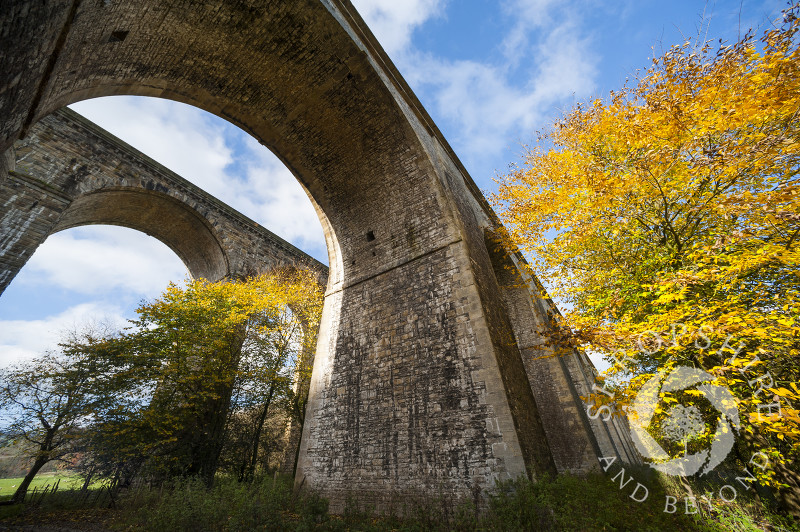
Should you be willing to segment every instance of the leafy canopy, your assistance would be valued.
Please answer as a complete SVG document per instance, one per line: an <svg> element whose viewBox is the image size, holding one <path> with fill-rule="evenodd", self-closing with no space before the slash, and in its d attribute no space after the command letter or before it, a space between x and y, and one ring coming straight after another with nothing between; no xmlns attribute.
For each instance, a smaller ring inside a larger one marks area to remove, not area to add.
<svg viewBox="0 0 800 532"><path fill-rule="evenodd" d="M501 179L499 191L493 198L514 241L529 257L532 265L567 311L562 324L575 344L605 354L612 366L607 375L617 384L617 401L625 404L658 369L690 364L713 374L717 383L732 389L745 425L743 440L770 454L777 469L794 468L800 455L799 378L800 323L800 186L800 57L797 6L785 11L783 23L757 39L749 34L733 45L687 44L671 48L631 84L607 98L576 107L539 138L541 146L530 148L523 165ZM761 479L788 487L787 474L777 481L765 472ZM766 416L762 405L781 404Z"/></svg>
<svg viewBox="0 0 800 532"><path fill-rule="evenodd" d="M129 331L98 345L78 344L73 348L91 350L95 359L103 360L110 376L104 389L114 392L114 404L101 413L93 427L95 437L92 443L105 475L115 475L123 464L132 475L144 467L150 475L167 477L179 474L199 474L211 482L221 450L227 439L228 421L231 413L266 403L265 411L276 392L282 397L292 395L291 384L310 372L310 361L302 354L313 353L322 305L322 292L317 282L308 271L278 270L239 282L191 280L183 287L171 284L158 299L141 305Z"/></svg>

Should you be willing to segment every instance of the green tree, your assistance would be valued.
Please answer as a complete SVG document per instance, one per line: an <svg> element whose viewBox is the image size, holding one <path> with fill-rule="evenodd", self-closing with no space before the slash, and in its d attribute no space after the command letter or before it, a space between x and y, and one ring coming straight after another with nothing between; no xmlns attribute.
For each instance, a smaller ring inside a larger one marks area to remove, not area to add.
<svg viewBox="0 0 800 532"><path fill-rule="evenodd" d="M52 353L3 369L0 373L0 403L5 416L6 423L2 430L5 435L22 442L31 450L32 465L12 497L13 502L23 502L31 482L44 465L54 460L59 460L71 453L83 435L83 428L97 411L105 407L107 396L96 391L101 388L97 385L98 375L102 373L95 361L67 348L61 352ZM87 333L82 340L88 344L96 342L96 336Z"/></svg>
<svg viewBox="0 0 800 532"><path fill-rule="evenodd" d="M308 391L307 385L316 342L322 305L322 294L318 285L306 272L285 270L271 273L269 282L276 285L271 288L265 286L261 288L284 294L277 305L253 314L248 321L246 338L242 348L243 354L237 376L233 408L230 417L226 451L227 461L241 480L252 479L260 462L266 470L272 455L286 450L294 456L295 450L282 448L287 421L295 424L293 430L302 430L302 419L294 413L299 409L303 410Z"/></svg>
<svg viewBox="0 0 800 532"><path fill-rule="evenodd" d="M171 286L155 301L141 305L131 330L97 349L113 368L113 383L106 386L115 389L116 404L102 414L93 428L95 458L105 464L103 472L120 481L140 473L161 479L177 475L199 475L209 485L212 481L233 420L244 409L255 411L240 464L242 477L251 477L257 458L258 443L275 397L283 397L293 374L294 352L299 329L297 316L318 314L321 307L321 290L310 273L279 271L238 282L226 281L212 283L201 280L189 281L185 287Z"/></svg>
<svg viewBox="0 0 800 532"><path fill-rule="evenodd" d="M289 308L285 307L268 313L260 313L251 317L249 324L251 328L243 346L244 355L238 376L234 410L238 417L234 420L239 429L237 433L240 449L235 453L239 463L237 474L241 480L252 479L255 473L259 457L262 451L268 456L271 450L277 450L277 442L273 437L266 449L262 449L262 438L268 418L276 413L275 403L286 402L294 372L293 368L298 356L298 349L302 341L302 330L298 320ZM231 426L229 433L235 432Z"/></svg>

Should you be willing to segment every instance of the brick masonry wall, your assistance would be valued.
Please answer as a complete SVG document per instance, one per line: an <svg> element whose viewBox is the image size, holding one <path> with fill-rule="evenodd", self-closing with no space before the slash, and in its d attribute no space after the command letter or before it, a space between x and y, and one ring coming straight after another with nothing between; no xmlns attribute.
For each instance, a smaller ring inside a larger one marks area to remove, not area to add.
<svg viewBox="0 0 800 532"><path fill-rule="evenodd" d="M7 177L0 183L0 203L2 210L0 217L0 293L5 289L22 266L51 231L70 202L71 198L39 181L28 176L11 171Z"/></svg>
<svg viewBox="0 0 800 532"><path fill-rule="evenodd" d="M607 422L589 417L584 399L594 392L592 386L596 381L597 372L586 354L574 349L558 349L551 332L559 319L558 310L544 292L539 282L532 277L517 255L509 252L500 245L496 232L487 231L486 242L505 305L512 321L530 384L541 410L541 417L558 472L583 473L597 468L598 458L616 456L626 463L642 463L638 454L634 449L626 419L615 417Z"/></svg>

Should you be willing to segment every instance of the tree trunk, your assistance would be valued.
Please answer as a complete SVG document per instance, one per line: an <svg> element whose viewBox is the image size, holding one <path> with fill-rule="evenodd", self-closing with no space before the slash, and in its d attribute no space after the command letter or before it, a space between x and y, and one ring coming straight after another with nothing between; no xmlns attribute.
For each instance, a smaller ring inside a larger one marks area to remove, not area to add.
<svg viewBox="0 0 800 532"><path fill-rule="evenodd" d="M199 475L208 487L212 486L220 454L225 440L228 415L235 384L235 375L240 363L242 345L245 339L246 327L239 326L230 341L228 353L220 352L212 354L215 358L219 359L223 357L227 361L223 371L227 373L227 377L216 384L215 389L207 390L213 398L207 399L198 411L196 426L199 438L194 438L190 448L190 464L187 473Z"/></svg>
<svg viewBox="0 0 800 532"><path fill-rule="evenodd" d="M781 488L776 491L776 497L782 509L789 514L796 518L800 518L800 475L795 471L781 463L775 463L776 476L785 484L789 486L788 488Z"/></svg>
<svg viewBox="0 0 800 532"><path fill-rule="evenodd" d="M796 518L800 518L800 475L792 467L788 467L779 461L770 464L773 468L778 481L788 487L778 488L771 488L782 510ZM750 434L746 431L742 431L740 437L744 443L746 448L750 453L757 452L770 446L766 438L759 434ZM694 362L702 369L713 374L713 366L720 364L724 361L716 356L711 357L701 360L696 357L692 357ZM749 460L742 456L737 447L737 455L746 466ZM705 360L711 360L710 364Z"/></svg>
<svg viewBox="0 0 800 532"><path fill-rule="evenodd" d="M193 435L194 442L190 449L190 463L187 473L191 475L199 475L208 487L212 485L225 435L225 427L233 386L229 385L224 389L219 389L220 395L217 399L207 400L202 407L200 418L195 426L198 433Z"/></svg>
<svg viewBox="0 0 800 532"><path fill-rule="evenodd" d="M259 418L255 433L253 437L250 459L247 474L249 479L253 479L257 462L258 450L261 435L275 389L275 385L272 385Z"/></svg>
<svg viewBox="0 0 800 532"><path fill-rule="evenodd" d="M773 468L777 480L788 487L783 488L772 488L775 497L784 512L795 517L800 517L800 475L792 469L779 461L768 464ZM759 434L750 434L742 430L742 438L749 452L753 453L769 447L767 440Z"/></svg>
<svg viewBox="0 0 800 532"><path fill-rule="evenodd" d="M94 470L93 470L87 474L85 478L84 482L81 488L81 491L87 491L91 483L91 481L94 476Z"/></svg>
<svg viewBox="0 0 800 532"><path fill-rule="evenodd" d="M304 423L300 422L300 437L298 438L295 450L294 461L292 471L292 477L296 477L296 471L299 455L301 445L303 428L303 424Z"/></svg>
<svg viewBox="0 0 800 532"><path fill-rule="evenodd" d="M18 487L10 501L15 504L19 503L23 503L28 489L35 476L44 465L49 462L49 459L42 457L38 457L22 482Z"/></svg>

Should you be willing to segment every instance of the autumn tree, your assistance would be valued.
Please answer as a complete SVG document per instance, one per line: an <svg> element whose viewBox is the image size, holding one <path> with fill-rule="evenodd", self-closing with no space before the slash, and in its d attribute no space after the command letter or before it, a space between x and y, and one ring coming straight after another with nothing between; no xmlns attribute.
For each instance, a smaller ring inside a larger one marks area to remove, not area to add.
<svg viewBox="0 0 800 532"><path fill-rule="evenodd" d="M287 420L302 423L296 412L299 408L304 409L308 389L305 385L310 375L310 360L315 349L322 304L322 294L319 286L306 271L281 270L262 280L260 289L283 294L278 304L251 315L247 323L248 333L242 348L243 353L237 377L232 416L229 420L228 456L230 462L236 462L235 470L240 480L253 479L261 455L265 466L271 454L280 450L278 440L282 439ZM280 426L267 428L267 421L270 417Z"/></svg>
<svg viewBox="0 0 800 532"><path fill-rule="evenodd" d="M169 475L177 473L201 475L209 484L213 478L224 435L225 422L246 332L246 324L254 296L244 291L240 283L209 283L199 280L189 282L185 288L170 286L160 299L137 308L136 332L126 335L127 355L135 358L134 368L148 378L144 382L153 389L152 400L140 416L145 429L152 432L151 441L164 445L156 454L169 459L163 464ZM150 375L146 368L153 368L156 372Z"/></svg>
<svg viewBox="0 0 800 532"><path fill-rule="evenodd" d="M776 487L785 508L800 514L800 418L798 414L800 363L800 277L798 244L800 240L800 52L798 48L798 6L785 10L782 22L758 39L750 33L733 45L688 42L670 49L630 85L604 99L577 106L540 137L539 146L530 148L523 165L501 179L495 200L512 237L567 312L560 326L570 343L605 354L611 364L606 383L616 382L616 402L626 404L657 371L686 364L704 370L734 393L743 422L738 441L750 451L759 450L770 457L770 467L756 471L760 481Z"/></svg>
<svg viewBox="0 0 800 532"><path fill-rule="evenodd" d="M321 291L310 273L279 270L241 282L192 280L183 287L170 285L160 298L137 308L138 317L130 331L110 341L102 347L114 369L117 403L102 414L93 428L96 458L105 464L104 473L120 481L141 473L161 478L179 475L198 475L210 484L216 471L233 410L247 407L260 411L252 437L258 440L275 394L281 394L291 376L292 352L291 345L297 334L292 321L285 318L287 309L295 306L300 313L318 314L321 307ZM255 457L247 453L246 472L254 467ZM249 440L249 449L258 445Z"/></svg>
<svg viewBox="0 0 800 532"><path fill-rule="evenodd" d="M2 430L5 435L23 443L31 452L32 465L12 497L12 502L23 502L30 484L42 467L52 461L62 459L75 450L75 446L84 436L84 428L96 412L104 408L108 397L98 384L102 379L103 369L99 367L95 360L71 349L68 345L63 345L61 352L50 352L32 360L21 362L0 371L0 402L6 423ZM90 331L81 335L81 341L87 345L95 343L98 337Z"/></svg>

